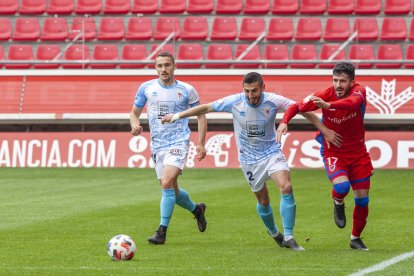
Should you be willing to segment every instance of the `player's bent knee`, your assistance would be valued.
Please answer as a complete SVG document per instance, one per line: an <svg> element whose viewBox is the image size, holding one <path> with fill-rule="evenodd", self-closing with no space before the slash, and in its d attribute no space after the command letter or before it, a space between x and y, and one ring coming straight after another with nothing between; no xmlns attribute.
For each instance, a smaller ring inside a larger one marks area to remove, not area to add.
<svg viewBox="0 0 414 276"><path fill-rule="evenodd" d="M355 204L355 205L363 207L368 206L369 202L369 198L368 196L366 197L358 198L354 198Z"/></svg>
<svg viewBox="0 0 414 276"><path fill-rule="evenodd" d="M349 181L343 181L345 182L338 183L333 185L333 187L336 193L341 194L348 194L350 190L351 185Z"/></svg>

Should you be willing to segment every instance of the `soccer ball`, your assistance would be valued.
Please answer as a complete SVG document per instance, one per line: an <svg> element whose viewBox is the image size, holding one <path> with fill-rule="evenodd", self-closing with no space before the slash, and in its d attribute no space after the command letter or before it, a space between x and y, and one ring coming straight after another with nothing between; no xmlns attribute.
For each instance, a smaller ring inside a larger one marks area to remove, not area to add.
<svg viewBox="0 0 414 276"><path fill-rule="evenodd" d="M114 237L109 241L107 249L108 253L112 260L116 261L125 260L131 260L133 257L136 251L136 247L135 243L132 239L132 238L126 235L122 234L114 236Z"/></svg>

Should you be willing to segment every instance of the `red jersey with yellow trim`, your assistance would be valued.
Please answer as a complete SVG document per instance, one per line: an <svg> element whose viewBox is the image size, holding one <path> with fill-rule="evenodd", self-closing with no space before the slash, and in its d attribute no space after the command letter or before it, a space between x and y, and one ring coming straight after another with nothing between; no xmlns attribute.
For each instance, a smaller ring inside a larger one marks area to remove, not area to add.
<svg viewBox="0 0 414 276"><path fill-rule="evenodd" d="M307 112L319 109L310 99L312 96L316 96L331 104L330 109L326 108L322 109L322 122L330 129L342 136L343 140L341 148L338 148L333 145L329 149L320 132L318 134L316 139L323 145L323 152L325 153L334 151L335 153L339 153L347 155L354 155L362 152L366 152L365 139L364 117L366 108L366 89L358 84L354 84L351 88L349 95L345 98L338 98L336 94L333 86L326 89L318 91L306 97L303 101L298 103L300 112Z"/></svg>

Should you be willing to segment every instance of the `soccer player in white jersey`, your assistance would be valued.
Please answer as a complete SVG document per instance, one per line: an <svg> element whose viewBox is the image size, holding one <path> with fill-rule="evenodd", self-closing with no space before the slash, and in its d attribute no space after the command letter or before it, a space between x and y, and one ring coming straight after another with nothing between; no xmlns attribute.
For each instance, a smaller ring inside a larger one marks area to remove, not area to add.
<svg viewBox="0 0 414 276"><path fill-rule="evenodd" d="M262 76L258 73L252 72L244 76L243 83L243 92L226 97L213 102L192 108L186 111L167 115L162 119L162 123L179 123L182 118L214 112L227 112L233 114L233 123L240 164L245 177L257 199L256 209L268 232L279 246L289 248L298 251L305 249L298 245L293 236L293 229L295 224L296 206L293 194L289 170L286 159L281 150L281 144L276 142L275 127L275 120L277 112L284 112L294 101L273 93L264 92L265 86ZM266 184L269 178L278 185L280 192L280 211L284 230L283 235L276 226ZM321 124L317 116L313 114L302 114L319 128ZM325 128L322 132L329 134L329 130Z"/></svg>
<svg viewBox="0 0 414 276"><path fill-rule="evenodd" d="M143 130L139 119L145 104L147 109L151 139L151 151L157 177L161 185L161 194L160 211L161 215L160 224L154 236L149 237L148 241L152 244L164 244L166 239L166 233L174 208L176 204L192 212L197 220L198 230L203 233L206 229L207 223L204 215L206 207L204 203L195 204L190 198L187 192L179 187L177 180L183 169L186 162L189 147L190 131L188 124L188 119L182 120L176 124L170 125L161 124L161 119L167 114L185 111L189 108L199 105L199 97L195 88L188 84L175 79L174 72L176 67L174 58L169 52L162 52L155 58L155 68L159 77L141 84L136 94L135 101L130 116L131 133L135 136L141 134ZM199 138L197 148L197 159L201 160L206 156L205 139L207 128L207 122L204 114L197 115Z"/></svg>

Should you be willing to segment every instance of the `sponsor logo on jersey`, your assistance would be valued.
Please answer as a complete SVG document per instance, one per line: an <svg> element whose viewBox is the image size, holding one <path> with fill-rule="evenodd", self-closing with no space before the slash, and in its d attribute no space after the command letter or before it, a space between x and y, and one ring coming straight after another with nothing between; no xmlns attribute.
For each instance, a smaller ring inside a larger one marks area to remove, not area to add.
<svg viewBox="0 0 414 276"><path fill-rule="evenodd" d="M182 153L181 149L171 149L170 152L171 155L181 156L182 154Z"/></svg>
<svg viewBox="0 0 414 276"><path fill-rule="evenodd" d="M347 116L340 118L333 118L328 116L328 120L334 123L339 124L343 123L357 116L357 113L355 112Z"/></svg>
<svg viewBox="0 0 414 276"><path fill-rule="evenodd" d="M265 136L265 121L263 120L261 121L247 121L246 123L247 137L261 137Z"/></svg>

